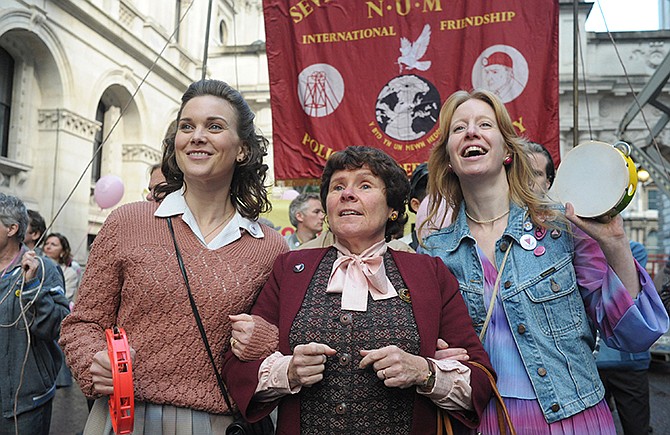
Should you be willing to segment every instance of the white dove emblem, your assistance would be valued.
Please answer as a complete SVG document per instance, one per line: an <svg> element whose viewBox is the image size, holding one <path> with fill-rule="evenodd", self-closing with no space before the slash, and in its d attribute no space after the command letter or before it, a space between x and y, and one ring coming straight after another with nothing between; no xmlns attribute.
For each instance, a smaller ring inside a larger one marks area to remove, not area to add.
<svg viewBox="0 0 670 435"><path fill-rule="evenodd" d="M406 37L401 37L401 44L400 49L401 55L398 59L398 64L400 68L400 73L402 73L404 65L407 70L416 69L424 71L431 67L431 61L420 61L419 59L424 56L430 41L430 36L431 32L430 25L426 24L423 29L421 34L413 44Z"/></svg>

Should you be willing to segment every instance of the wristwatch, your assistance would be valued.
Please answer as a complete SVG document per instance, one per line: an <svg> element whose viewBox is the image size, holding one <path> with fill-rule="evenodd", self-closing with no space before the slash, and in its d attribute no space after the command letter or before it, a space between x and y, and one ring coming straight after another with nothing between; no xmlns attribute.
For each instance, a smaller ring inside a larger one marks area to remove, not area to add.
<svg viewBox="0 0 670 435"><path fill-rule="evenodd" d="M429 372L423 381L420 387L422 390L427 392L433 390L435 383L435 368L433 362L427 358L425 358L428 364Z"/></svg>

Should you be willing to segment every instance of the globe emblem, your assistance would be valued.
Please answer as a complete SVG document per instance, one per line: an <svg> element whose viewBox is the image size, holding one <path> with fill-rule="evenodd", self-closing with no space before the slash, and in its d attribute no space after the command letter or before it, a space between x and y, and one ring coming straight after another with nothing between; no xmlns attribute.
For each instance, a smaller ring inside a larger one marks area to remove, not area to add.
<svg viewBox="0 0 670 435"><path fill-rule="evenodd" d="M431 131L437 122L441 103L439 94L434 85L425 79L416 75L402 75L389 81L380 92L376 104L376 119L379 126L388 136L396 140L405 141L411 141L419 139Z"/></svg>

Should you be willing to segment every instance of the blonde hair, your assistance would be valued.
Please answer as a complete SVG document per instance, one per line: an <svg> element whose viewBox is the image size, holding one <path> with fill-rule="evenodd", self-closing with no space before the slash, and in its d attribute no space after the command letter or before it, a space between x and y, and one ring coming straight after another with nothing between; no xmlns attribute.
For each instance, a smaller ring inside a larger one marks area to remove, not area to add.
<svg viewBox="0 0 670 435"><path fill-rule="evenodd" d="M438 214L439 205L442 198L446 199L448 206L453 208L452 223L455 219L463 201L463 194L458 177L450 168L449 153L447 148L450 126L455 111L461 104L473 99L483 101L493 109L497 125L506 146L506 150L512 158L512 162L505 166L509 188L510 200L521 207L526 206L531 220L536 224L548 228L546 221L552 221L560 218L560 214L548 206L552 203L535 194L531 187L534 183L532 167L522 144L522 139L517 135L508 112L504 105L496 95L486 90L474 90L470 92L461 90L454 93L446 100L441 109L439 117L439 138L431 152L428 163L429 170L428 189L430 198L428 216L421 226L435 218Z"/></svg>

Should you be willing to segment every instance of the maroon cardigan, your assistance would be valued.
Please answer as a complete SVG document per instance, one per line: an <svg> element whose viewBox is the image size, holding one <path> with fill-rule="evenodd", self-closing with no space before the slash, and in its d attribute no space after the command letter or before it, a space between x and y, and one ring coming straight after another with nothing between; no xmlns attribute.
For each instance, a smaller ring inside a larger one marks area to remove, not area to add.
<svg viewBox="0 0 670 435"><path fill-rule="evenodd" d="M466 306L460 294L457 281L441 260L430 256L389 250L410 292L412 306L420 337L420 355L434 357L438 337L442 338L452 347L467 349L471 361L478 361L494 373L487 355L473 328ZM292 251L281 255L276 259L271 276L261 292L251 312L279 327L279 351L286 356L292 354L288 335L295 317L300 308L308 286L320 262L329 248ZM224 361L223 376L230 393L245 417L250 421L256 421L270 413L275 406L280 405L277 435L295 433L300 421L300 394L285 396L280 400L270 403L251 402L258 382L258 370L263 360L242 363L229 350ZM485 372L465 362L471 369L472 400L475 412L451 412L455 430L476 427L492 393L491 387ZM436 432L436 406L427 397L417 394L414 404L412 434L430 434Z"/></svg>

